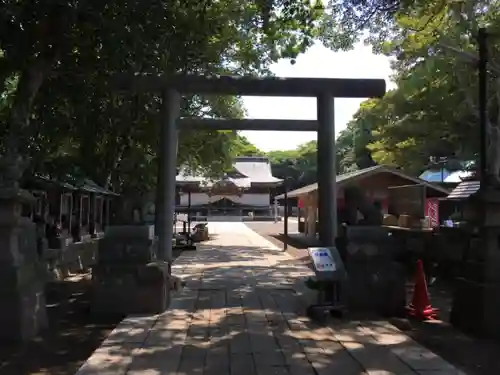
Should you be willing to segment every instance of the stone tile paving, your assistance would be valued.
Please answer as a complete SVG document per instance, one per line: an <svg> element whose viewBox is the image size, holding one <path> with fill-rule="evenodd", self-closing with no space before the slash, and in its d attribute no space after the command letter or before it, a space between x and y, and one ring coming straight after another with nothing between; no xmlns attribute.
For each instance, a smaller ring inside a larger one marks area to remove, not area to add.
<svg viewBox="0 0 500 375"><path fill-rule="evenodd" d="M390 375L465 375L448 363L419 345L385 321L338 321L323 327L314 324L303 315L303 279L312 272L303 265L291 262L288 254L284 253L241 223L209 223L214 239L200 246L198 252L184 252L176 261L173 272L187 280L187 287L174 297L170 310L158 316L130 317L123 321L80 369L76 375L175 375Z"/></svg>

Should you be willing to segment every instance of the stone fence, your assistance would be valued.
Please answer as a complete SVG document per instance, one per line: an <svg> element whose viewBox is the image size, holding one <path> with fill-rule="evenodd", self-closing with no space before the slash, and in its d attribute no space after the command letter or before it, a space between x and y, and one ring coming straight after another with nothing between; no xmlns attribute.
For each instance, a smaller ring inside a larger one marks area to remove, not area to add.
<svg viewBox="0 0 500 375"><path fill-rule="evenodd" d="M47 268L47 282L63 280L71 274L86 272L95 264L96 260L99 243L102 239L102 237L88 238L80 242L65 244L56 249L46 249L43 254L42 258Z"/></svg>

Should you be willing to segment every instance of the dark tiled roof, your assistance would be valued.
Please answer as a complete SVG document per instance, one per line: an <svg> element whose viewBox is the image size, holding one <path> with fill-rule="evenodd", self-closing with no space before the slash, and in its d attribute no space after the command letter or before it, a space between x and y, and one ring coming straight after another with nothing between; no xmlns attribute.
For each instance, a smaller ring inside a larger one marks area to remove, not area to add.
<svg viewBox="0 0 500 375"><path fill-rule="evenodd" d="M84 179L80 185L80 189L88 192L93 193L105 195L112 195L117 196L120 194L117 194L112 191L102 187L98 185L92 180L88 179Z"/></svg>
<svg viewBox="0 0 500 375"><path fill-rule="evenodd" d="M365 178L378 173L391 173L414 183L421 184L447 195L450 191L438 185L419 179L419 178L410 176L397 169L381 165L377 165L375 166L350 172L336 176L336 183L340 185L353 181L353 180ZM292 198L318 190L318 184L315 183L292 191L288 193L288 197ZM284 199L284 194L283 194L276 197L276 199Z"/></svg>
<svg viewBox="0 0 500 375"><path fill-rule="evenodd" d="M63 180L56 179L43 175L38 174L34 176L35 180L56 186L66 190L70 190L74 191L77 190L104 195L112 195L117 196L120 194L117 194L96 184L95 182L89 179L77 179L73 177L68 176Z"/></svg>
<svg viewBox="0 0 500 375"><path fill-rule="evenodd" d="M367 168L366 169L358 170L339 175L336 178L336 183L341 183L344 181L358 177L377 169L379 166ZM318 183L314 183L292 191L288 193L288 197L292 198L295 197L312 192L318 189ZM284 198L284 194L276 197L278 200Z"/></svg>
<svg viewBox="0 0 500 375"><path fill-rule="evenodd" d="M47 176L43 175L36 174L34 177L34 180L43 184L49 184L53 186L56 186L63 189L68 190L77 190L77 187L74 186L66 182L53 179Z"/></svg>
<svg viewBox="0 0 500 375"><path fill-rule="evenodd" d="M459 200L468 199L479 191L480 187L480 181L466 181L461 183L448 195L447 199L455 200Z"/></svg>

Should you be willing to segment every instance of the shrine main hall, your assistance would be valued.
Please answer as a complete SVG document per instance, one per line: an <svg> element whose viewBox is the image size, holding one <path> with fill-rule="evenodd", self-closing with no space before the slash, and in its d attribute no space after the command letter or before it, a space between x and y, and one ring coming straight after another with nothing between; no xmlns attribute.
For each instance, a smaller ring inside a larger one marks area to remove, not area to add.
<svg viewBox="0 0 500 375"><path fill-rule="evenodd" d="M234 159L232 169L224 174L220 179L214 180L201 176L190 175L181 170L176 179L176 212L183 213L190 213L196 217L239 217L251 215L255 217L274 217L274 209L271 195L273 190L284 181L272 175L271 166L267 157L238 157Z"/></svg>

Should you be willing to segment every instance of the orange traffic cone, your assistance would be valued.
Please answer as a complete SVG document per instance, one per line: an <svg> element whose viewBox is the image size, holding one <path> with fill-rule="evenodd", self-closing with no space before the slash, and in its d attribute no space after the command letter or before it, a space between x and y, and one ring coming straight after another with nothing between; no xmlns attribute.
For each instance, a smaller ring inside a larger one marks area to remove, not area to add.
<svg viewBox="0 0 500 375"><path fill-rule="evenodd" d="M436 318L438 310L431 306L427 287L423 265L422 261L418 259L417 264L417 268L415 276L415 283L414 287L412 303L407 306L407 311L409 316L413 317L420 320L432 320Z"/></svg>

